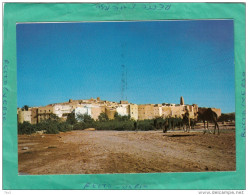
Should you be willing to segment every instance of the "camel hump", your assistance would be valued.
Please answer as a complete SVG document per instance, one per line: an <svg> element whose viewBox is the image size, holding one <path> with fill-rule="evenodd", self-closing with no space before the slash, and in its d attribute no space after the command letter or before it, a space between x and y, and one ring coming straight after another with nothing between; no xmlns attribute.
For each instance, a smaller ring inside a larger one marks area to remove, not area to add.
<svg viewBox="0 0 248 195"><path fill-rule="evenodd" d="M216 118L218 116L216 112L210 108L209 107L207 111L210 113L212 113Z"/></svg>

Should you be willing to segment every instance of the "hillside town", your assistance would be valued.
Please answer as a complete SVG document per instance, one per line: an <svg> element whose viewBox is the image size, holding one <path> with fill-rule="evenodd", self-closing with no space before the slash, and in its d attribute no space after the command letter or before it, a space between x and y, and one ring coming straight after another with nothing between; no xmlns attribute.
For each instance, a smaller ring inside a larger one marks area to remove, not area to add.
<svg viewBox="0 0 248 195"><path fill-rule="evenodd" d="M71 99L67 102L50 104L46 106L35 107L19 108L17 110L18 118L18 122L22 123L25 121L31 124L35 124L39 123L43 120L49 119L52 114L55 115L63 121L66 121L67 117L70 113L75 113L76 120L78 116L86 114L90 116L95 120L98 120L99 115L102 113L106 114L110 120L114 118L115 112L122 116L127 116L129 115L131 119L135 120L139 120L152 119L160 117L164 118L171 117L176 117L181 118L186 111L189 112L190 118L194 119L199 109L202 109L196 104L190 105L184 104L184 100L182 96L180 99L180 104L170 104L166 103L156 104L134 104L127 101L120 101L119 103L110 101L102 100L98 97L95 99L92 98L84 100L73 100ZM221 109L211 108L219 117L221 114Z"/></svg>

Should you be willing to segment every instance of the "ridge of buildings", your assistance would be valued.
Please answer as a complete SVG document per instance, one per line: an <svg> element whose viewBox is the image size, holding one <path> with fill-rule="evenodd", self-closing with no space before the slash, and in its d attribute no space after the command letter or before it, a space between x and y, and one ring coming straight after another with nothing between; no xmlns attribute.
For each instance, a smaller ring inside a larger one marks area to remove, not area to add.
<svg viewBox="0 0 248 195"><path fill-rule="evenodd" d="M196 118L196 114L199 109L207 109L204 107L200 107L196 104L189 105L184 103L183 97L180 97L180 104L163 103L159 104L134 104L127 101L113 102L114 101L101 100L98 96L96 99L92 98L88 99L76 100L69 99L69 101L67 102L49 104L45 106L35 107L30 107L26 110L17 107L18 122L22 123L25 121L35 124L50 118L52 114L56 115L58 117L63 121L65 121L70 113L75 113L75 117L76 119L79 115L86 114L90 115L94 120L98 120L98 118L101 113L105 113L109 119L113 119L116 112L121 116L125 116L130 115L131 119L135 120L139 120L152 119L160 117L164 118L171 117L182 117L185 112L189 112L190 118ZM221 114L221 109L215 108L210 108L220 116Z"/></svg>

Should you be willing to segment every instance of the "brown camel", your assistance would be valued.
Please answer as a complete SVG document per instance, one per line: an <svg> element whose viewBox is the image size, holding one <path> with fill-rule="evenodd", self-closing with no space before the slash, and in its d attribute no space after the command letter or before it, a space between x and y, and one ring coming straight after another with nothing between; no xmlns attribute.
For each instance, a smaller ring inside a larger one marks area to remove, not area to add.
<svg viewBox="0 0 248 195"><path fill-rule="evenodd" d="M187 109L185 113L183 116L182 122L183 124L183 128L185 132L189 132L191 127L189 113ZM188 126L188 131L187 129Z"/></svg>
<svg viewBox="0 0 248 195"><path fill-rule="evenodd" d="M217 122L218 117L216 113L210 108L205 108L207 109L199 109L198 114L197 112L198 116L198 121L201 120L203 121L204 125L204 130L205 128L205 123L207 120L207 130L208 128L208 122L213 122L215 124L214 133L215 135L216 126L218 129L218 134L220 134L219 130L219 126ZM206 132L205 130L204 133Z"/></svg>

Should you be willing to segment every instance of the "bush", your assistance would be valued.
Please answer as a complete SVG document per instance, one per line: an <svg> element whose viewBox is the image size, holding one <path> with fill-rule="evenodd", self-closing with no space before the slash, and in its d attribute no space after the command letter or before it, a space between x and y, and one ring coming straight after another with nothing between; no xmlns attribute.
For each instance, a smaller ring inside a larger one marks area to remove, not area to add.
<svg viewBox="0 0 248 195"><path fill-rule="evenodd" d="M79 122L77 123L73 126L74 131L75 130L82 130L86 128L84 127L86 127L84 122Z"/></svg>
<svg viewBox="0 0 248 195"><path fill-rule="evenodd" d="M45 131L46 129L46 134L55 134L59 133L58 127L58 123L53 121L49 122L47 122L46 125Z"/></svg>
<svg viewBox="0 0 248 195"><path fill-rule="evenodd" d="M77 122L77 121L75 117L75 113L71 112L73 113L68 114L66 122L72 125L76 124Z"/></svg>
<svg viewBox="0 0 248 195"><path fill-rule="evenodd" d="M23 123L18 123L18 134L30 134L35 132L35 127L34 129L33 125L28 122L24 121Z"/></svg>
<svg viewBox="0 0 248 195"><path fill-rule="evenodd" d="M125 116L119 115L116 111L114 115L114 120L119 121L128 121L132 118L131 117L130 115L123 115Z"/></svg>
<svg viewBox="0 0 248 195"><path fill-rule="evenodd" d="M98 120L101 122L108 121L109 119L106 113L102 112L103 113L100 113L99 117L98 115Z"/></svg>
<svg viewBox="0 0 248 195"><path fill-rule="evenodd" d="M56 134L60 132L64 132L72 130L83 130L89 128L94 128L98 130L116 130L120 131L131 130L138 130L145 131L157 129L161 129L165 123L165 119L160 118L148 120L142 120L134 121L130 119L130 116L121 116L116 114L114 120L107 120L102 114L102 120L94 121L90 116L86 115L82 115L82 121L74 123L75 121L72 120L73 116L66 122L59 122L59 120L55 120L49 119L41 122L32 126L29 122L25 122L22 124L18 124L18 134L29 134L33 133L37 131L46 130L46 134ZM172 127L172 120L174 126L179 126L179 119L175 118L166 119L168 121L169 127Z"/></svg>
<svg viewBox="0 0 248 195"><path fill-rule="evenodd" d="M140 122L139 120L137 126L138 130L145 130L143 131L154 130L155 129L154 125L154 121L152 120L141 120Z"/></svg>
<svg viewBox="0 0 248 195"><path fill-rule="evenodd" d="M61 122L63 123L58 123L58 131L63 132L70 131L71 130L71 126L66 122Z"/></svg>

